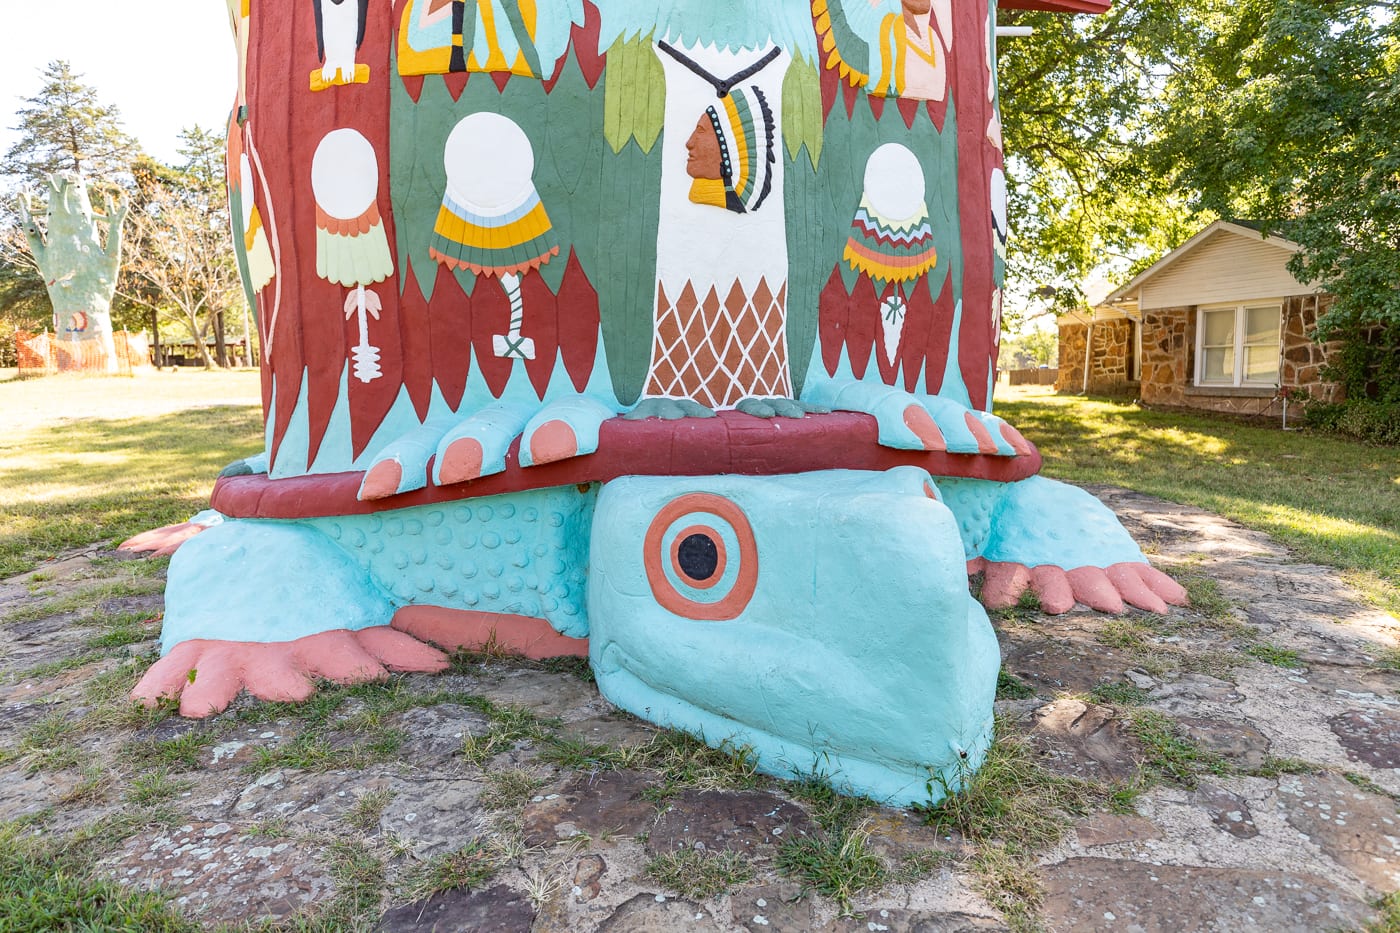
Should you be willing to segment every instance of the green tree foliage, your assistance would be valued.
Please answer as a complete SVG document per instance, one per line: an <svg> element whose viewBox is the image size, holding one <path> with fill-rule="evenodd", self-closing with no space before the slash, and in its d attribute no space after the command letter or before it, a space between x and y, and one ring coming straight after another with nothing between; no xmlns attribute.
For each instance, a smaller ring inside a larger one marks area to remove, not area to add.
<svg viewBox="0 0 1400 933"><path fill-rule="evenodd" d="M94 88L85 84L67 61L50 62L42 72L42 85L37 94L24 100L24 105L17 112L19 137L0 163L0 172L36 187L51 173L70 171L81 173L91 183L119 183L126 179L132 163L139 153L139 145L122 127L119 110L115 105L101 103Z"/></svg>
<svg viewBox="0 0 1400 933"><path fill-rule="evenodd" d="M1338 299L1320 325L1323 335L1354 339L1371 323L1400 323L1400 26L1395 3L1358 0L1251 0L1240 7L1211 45L1170 81L1169 95L1176 103L1154 148L1155 164L1183 190L1196 192L1199 206L1226 216L1247 217L1303 246L1290 269L1302 281L1318 282Z"/></svg>
<svg viewBox="0 0 1400 933"><path fill-rule="evenodd" d="M1117 0L1107 14L1095 17L1003 10L997 20L1003 25L1033 27L1033 37L1000 40L999 69L1014 234L1008 263L1013 285L1028 293L1038 289L1054 311L1068 311L1083 302L1081 284L1093 270L1106 266L1125 277L1193 234L1203 222L1185 196L1143 160L1142 153L1154 136L1157 115L1169 106L1162 96L1168 78L1196 55L1219 0Z"/></svg>

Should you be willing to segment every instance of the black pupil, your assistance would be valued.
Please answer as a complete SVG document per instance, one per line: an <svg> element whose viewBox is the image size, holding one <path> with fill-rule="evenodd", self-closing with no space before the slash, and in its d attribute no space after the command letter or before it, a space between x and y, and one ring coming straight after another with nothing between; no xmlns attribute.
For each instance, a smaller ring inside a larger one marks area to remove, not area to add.
<svg viewBox="0 0 1400 933"><path fill-rule="evenodd" d="M697 533L687 536L681 543L678 550L679 566L686 576L695 581L705 581L713 577L718 567L718 549L713 539L707 535Z"/></svg>

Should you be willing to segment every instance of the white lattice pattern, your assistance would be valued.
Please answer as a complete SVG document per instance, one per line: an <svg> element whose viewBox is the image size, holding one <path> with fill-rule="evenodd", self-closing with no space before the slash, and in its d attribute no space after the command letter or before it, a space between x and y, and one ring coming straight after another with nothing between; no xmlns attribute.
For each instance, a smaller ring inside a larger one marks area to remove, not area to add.
<svg viewBox="0 0 1400 933"><path fill-rule="evenodd" d="M792 397L785 334L786 282L775 295L764 279L750 295L736 280L724 298L712 287L701 300L692 284L688 283L674 303L659 285L652 357L645 395L652 397L686 397L712 408L728 408L749 397Z"/></svg>

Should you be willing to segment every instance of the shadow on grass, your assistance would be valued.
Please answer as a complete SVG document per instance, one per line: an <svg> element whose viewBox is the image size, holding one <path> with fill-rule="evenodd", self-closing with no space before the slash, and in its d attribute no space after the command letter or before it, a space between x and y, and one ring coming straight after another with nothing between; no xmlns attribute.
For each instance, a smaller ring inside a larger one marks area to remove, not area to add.
<svg viewBox="0 0 1400 933"><path fill-rule="evenodd" d="M1028 394L999 403L997 413L1015 424L1044 454L1046 475L1075 482L1112 484L1207 509L1273 535L1303 558L1351 571L1369 600L1393 613L1400 613L1400 451L1352 441L1187 414L1149 411L1106 399Z"/></svg>
<svg viewBox="0 0 1400 933"><path fill-rule="evenodd" d="M111 539L122 539L150 528L184 520L205 507L218 471L234 459L254 454L262 448L261 412L254 407L202 408L148 418L67 422L19 432L0 441L0 578L24 572L61 551Z"/></svg>

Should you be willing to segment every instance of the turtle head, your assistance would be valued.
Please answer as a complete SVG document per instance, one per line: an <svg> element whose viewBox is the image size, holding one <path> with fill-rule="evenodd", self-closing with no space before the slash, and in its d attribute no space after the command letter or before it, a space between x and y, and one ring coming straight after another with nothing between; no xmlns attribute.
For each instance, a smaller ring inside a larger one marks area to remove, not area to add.
<svg viewBox="0 0 1400 933"><path fill-rule="evenodd" d="M898 803L929 800L979 763L990 739L999 653L987 616L969 593L959 528L927 472L902 467L885 472L829 471L773 477L624 477L605 486L594 517L589 590L591 657L600 689L612 702L643 718L698 735L709 743L750 747L765 772L783 775L825 774L836 788Z"/></svg>

